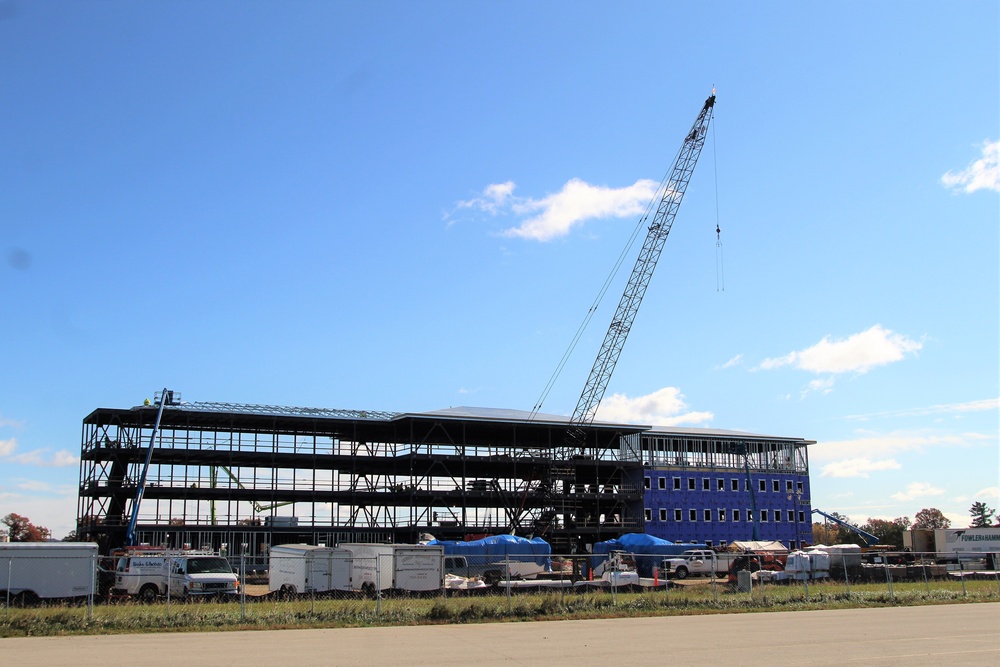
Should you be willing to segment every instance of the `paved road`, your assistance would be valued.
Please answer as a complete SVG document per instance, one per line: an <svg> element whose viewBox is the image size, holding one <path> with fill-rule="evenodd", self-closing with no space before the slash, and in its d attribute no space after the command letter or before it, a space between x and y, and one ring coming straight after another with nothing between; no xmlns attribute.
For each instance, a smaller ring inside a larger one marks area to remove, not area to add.
<svg viewBox="0 0 1000 667"><path fill-rule="evenodd" d="M19 667L65 665L84 667L135 663L144 667L188 665L395 665L444 667L474 665L543 665L547 667L663 663L736 665L746 667L788 664L829 665L981 666L1000 665L1000 602L916 607L599 620L341 629L0 639L0 663Z"/></svg>

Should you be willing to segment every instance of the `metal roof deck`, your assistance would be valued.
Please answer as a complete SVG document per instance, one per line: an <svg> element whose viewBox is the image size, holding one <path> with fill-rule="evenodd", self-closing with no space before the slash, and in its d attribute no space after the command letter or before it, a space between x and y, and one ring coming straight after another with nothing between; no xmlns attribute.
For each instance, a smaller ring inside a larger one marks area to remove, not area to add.
<svg viewBox="0 0 1000 667"><path fill-rule="evenodd" d="M409 412L303 407L215 402L184 402L164 407L164 415L204 416L204 423L216 422L220 419L258 421L261 417L293 422L323 420L339 423L351 422L361 424L367 423L373 426L399 424L409 421L422 422L430 420L442 420L475 423L483 427L506 428L512 427L550 429L567 427L570 416L535 413L514 409L461 406L423 412ZM794 441L805 444L816 444L801 438L759 434L733 430L691 427L659 426L595 421L592 425L593 430L641 433L651 436L671 437L684 436L786 441ZM154 415L157 405L141 405L126 409L98 408L84 419L85 424L101 423L113 414L123 417L138 412L144 415L137 421L146 421L145 415Z"/></svg>

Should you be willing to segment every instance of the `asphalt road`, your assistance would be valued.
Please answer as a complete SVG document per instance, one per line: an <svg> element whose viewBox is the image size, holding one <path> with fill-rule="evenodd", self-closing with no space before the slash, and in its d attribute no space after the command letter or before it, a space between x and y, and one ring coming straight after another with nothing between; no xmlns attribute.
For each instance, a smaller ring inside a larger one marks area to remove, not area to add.
<svg viewBox="0 0 1000 667"><path fill-rule="evenodd" d="M1000 664L1000 602L913 607L598 620L345 629L23 638L0 639L0 663L19 667L63 665L104 667L131 662L145 666L201 664L220 665L394 665L446 667L462 665L544 665L548 667L661 663L700 664L715 663L747 667L789 664L828 665L983 666Z"/></svg>

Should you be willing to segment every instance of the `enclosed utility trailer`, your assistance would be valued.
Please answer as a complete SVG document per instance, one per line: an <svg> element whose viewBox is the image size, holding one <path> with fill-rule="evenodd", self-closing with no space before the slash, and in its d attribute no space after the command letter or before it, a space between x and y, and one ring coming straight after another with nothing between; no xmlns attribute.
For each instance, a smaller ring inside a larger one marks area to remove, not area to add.
<svg viewBox="0 0 1000 667"><path fill-rule="evenodd" d="M91 595L95 592L98 547L96 543L78 542L17 542L13 543L0 543L0 603L31 603L48 599L83 597Z"/></svg>
<svg viewBox="0 0 1000 667"><path fill-rule="evenodd" d="M345 543L337 547L350 552L352 559L352 589L372 594L380 590L396 590L412 592L424 592L440 590L444 587L444 550L441 546Z"/></svg>
<svg viewBox="0 0 1000 667"><path fill-rule="evenodd" d="M351 591L352 556L350 551L322 546L299 544L287 544L271 547L269 562L269 591L287 594L310 593L323 593L333 591Z"/></svg>

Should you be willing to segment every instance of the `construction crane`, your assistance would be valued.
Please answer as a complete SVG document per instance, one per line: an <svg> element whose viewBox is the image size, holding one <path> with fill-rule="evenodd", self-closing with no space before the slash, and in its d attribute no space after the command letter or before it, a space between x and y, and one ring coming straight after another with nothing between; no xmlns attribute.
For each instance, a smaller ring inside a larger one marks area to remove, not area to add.
<svg viewBox="0 0 1000 667"><path fill-rule="evenodd" d="M659 203L629 280L570 421L565 443L564 459L585 449L587 432L594 419L635 318L705 142L716 99L714 89L712 95L706 100L691 129L687 134L675 160L669 177L658 192Z"/></svg>
<svg viewBox="0 0 1000 667"><path fill-rule="evenodd" d="M545 535L553 530L562 514L565 526L569 529L579 508L570 503L568 489L576 482L576 472L572 459L586 456L587 436L622 350L705 143L716 100L714 88L712 94L708 97L683 142L670 171L647 210L645 221L654 204L656 208L639 255L574 412L569 422L562 447L556 450L547 470L542 473L535 491L540 494L542 510L534 522L534 533ZM520 524L519 511L514 513L512 524L517 528ZM524 492L526 498L534 485L529 481Z"/></svg>

